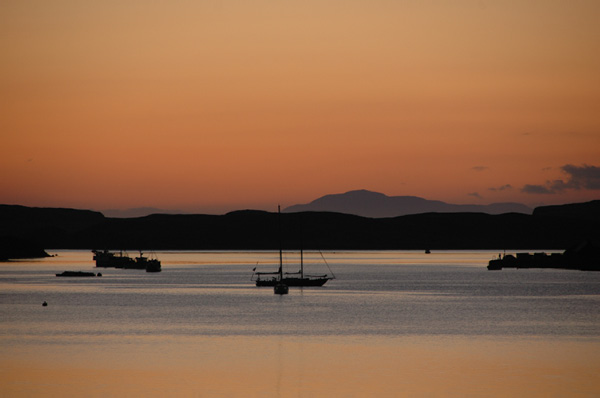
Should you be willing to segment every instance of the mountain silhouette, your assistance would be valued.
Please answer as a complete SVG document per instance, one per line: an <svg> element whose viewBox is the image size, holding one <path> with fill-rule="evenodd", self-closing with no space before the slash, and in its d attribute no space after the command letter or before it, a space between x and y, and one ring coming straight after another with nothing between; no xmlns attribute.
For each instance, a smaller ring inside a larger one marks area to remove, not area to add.
<svg viewBox="0 0 600 398"><path fill-rule="evenodd" d="M133 208L121 210L122 209L105 209L100 211L104 216L114 218L127 218L142 217L153 214L185 214L186 212L178 210L169 210L151 207L142 207L138 208Z"/></svg>
<svg viewBox="0 0 600 398"><path fill-rule="evenodd" d="M495 203L487 205L466 204L462 205L451 204L435 200L429 200L414 196L388 196L381 193L364 190L355 190L340 194L326 195L307 204L300 204L287 207L282 211L289 212L323 211L343 213L373 218L383 218L434 212L441 213L479 213L496 214L513 213L532 214L533 210L525 205L518 203Z"/></svg>

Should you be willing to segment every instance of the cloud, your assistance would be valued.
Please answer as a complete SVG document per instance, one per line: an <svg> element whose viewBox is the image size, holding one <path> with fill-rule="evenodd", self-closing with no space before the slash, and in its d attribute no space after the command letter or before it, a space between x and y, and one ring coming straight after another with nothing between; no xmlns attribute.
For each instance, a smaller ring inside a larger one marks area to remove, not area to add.
<svg viewBox="0 0 600 398"><path fill-rule="evenodd" d="M473 170L479 172L484 171L489 169L489 167L485 166L475 166L471 168Z"/></svg>
<svg viewBox="0 0 600 398"><path fill-rule="evenodd" d="M477 198L482 199L481 195L480 194L476 192L471 192L473 193L469 193L466 195L472 196Z"/></svg>
<svg viewBox="0 0 600 398"><path fill-rule="evenodd" d="M568 182L568 188L577 189L596 190L600 189L600 167L584 165L580 167L568 164L562 167L562 171L570 175L570 179Z"/></svg>
<svg viewBox="0 0 600 398"><path fill-rule="evenodd" d="M525 193L536 194L552 194L555 192L553 192L544 186L542 185L534 185L526 184L521 190L521 192Z"/></svg>
<svg viewBox="0 0 600 398"><path fill-rule="evenodd" d="M492 187L488 188L488 190L493 191L502 191L514 188L511 186L513 185L507 184L504 185L499 187Z"/></svg>
<svg viewBox="0 0 600 398"><path fill-rule="evenodd" d="M568 164L561 167L561 171L567 175L567 180L559 180L547 181L545 185L534 185L526 184L521 190L521 192L535 194L554 194L563 192L567 190L600 190L600 167L587 165L577 166Z"/></svg>

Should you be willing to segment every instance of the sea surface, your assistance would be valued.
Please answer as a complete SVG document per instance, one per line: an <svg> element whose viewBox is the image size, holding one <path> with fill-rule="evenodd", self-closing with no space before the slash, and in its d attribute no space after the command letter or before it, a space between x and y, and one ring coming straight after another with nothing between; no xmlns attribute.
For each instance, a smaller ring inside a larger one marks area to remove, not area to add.
<svg viewBox="0 0 600 398"><path fill-rule="evenodd" d="M487 271L486 264L498 251L449 251L428 253L412 251L305 252L306 273L333 273L336 278L320 288L290 288L290 295L274 296L272 288L256 288L251 280L253 271L276 271L279 259L278 252L154 252L162 263L162 273L94 267L91 251L51 251L56 257L0 263L0 397L447 397L600 397L600 273L540 269ZM54 275L65 270L99 272L104 276L89 278L58 278ZM285 253L285 270L296 271L299 267L299 253Z"/></svg>

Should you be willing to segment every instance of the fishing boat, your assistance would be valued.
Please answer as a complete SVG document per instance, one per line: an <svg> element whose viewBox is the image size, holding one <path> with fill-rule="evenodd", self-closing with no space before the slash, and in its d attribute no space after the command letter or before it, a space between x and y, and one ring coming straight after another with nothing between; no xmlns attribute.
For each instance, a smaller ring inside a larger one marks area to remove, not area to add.
<svg viewBox="0 0 600 398"><path fill-rule="evenodd" d="M126 254L121 251L117 254L106 250L100 251L96 250L92 250L93 255L94 253L93 259L96 263L96 267L113 268L132 268L135 263L135 261Z"/></svg>
<svg viewBox="0 0 600 398"><path fill-rule="evenodd" d="M148 257L144 257L142 252L140 250L140 256L135 258L135 262L138 266L141 269L145 269L147 273L148 272L161 272L161 264L159 260L155 259L149 259Z"/></svg>
<svg viewBox="0 0 600 398"><path fill-rule="evenodd" d="M93 250L94 255L93 258L96 263L96 267L134 269L146 270L146 272L161 272L161 262L157 259L150 259L144 256L141 250L140 252L140 256L134 259L130 257L122 251L117 254L107 250L101 251Z"/></svg>

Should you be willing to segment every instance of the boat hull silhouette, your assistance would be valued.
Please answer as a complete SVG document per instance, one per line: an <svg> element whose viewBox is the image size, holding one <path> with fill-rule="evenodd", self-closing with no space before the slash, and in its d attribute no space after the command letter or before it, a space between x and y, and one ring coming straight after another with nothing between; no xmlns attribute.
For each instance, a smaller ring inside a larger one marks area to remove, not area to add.
<svg viewBox="0 0 600 398"><path fill-rule="evenodd" d="M282 282L288 286L293 287L319 287L324 285L328 280L333 279L328 277L322 278L287 278L283 277ZM280 281L276 278L271 279L256 279L256 287L271 287L276 286Z"/></svg>
<svg viewBox="0 0 600 398"><path fill-rule="evenodd" d="M133 259L121 252L118 255L107 250L101 251L93 250L94 255L93 259L96 263L96 267L111 268L136 269L145 270L148 272L161 272L161 264L159 260L155 259L150 259L142 255L140 251L140 256Z"/></svg>
<svg viewBox="0 0 600 398"><path fill-rule="evenodd" d="M91 272L77 271L65 271L59 274L56 274L56 277L94 277L97 275ZM99 277L102 274L98 274Z"/></svg>

